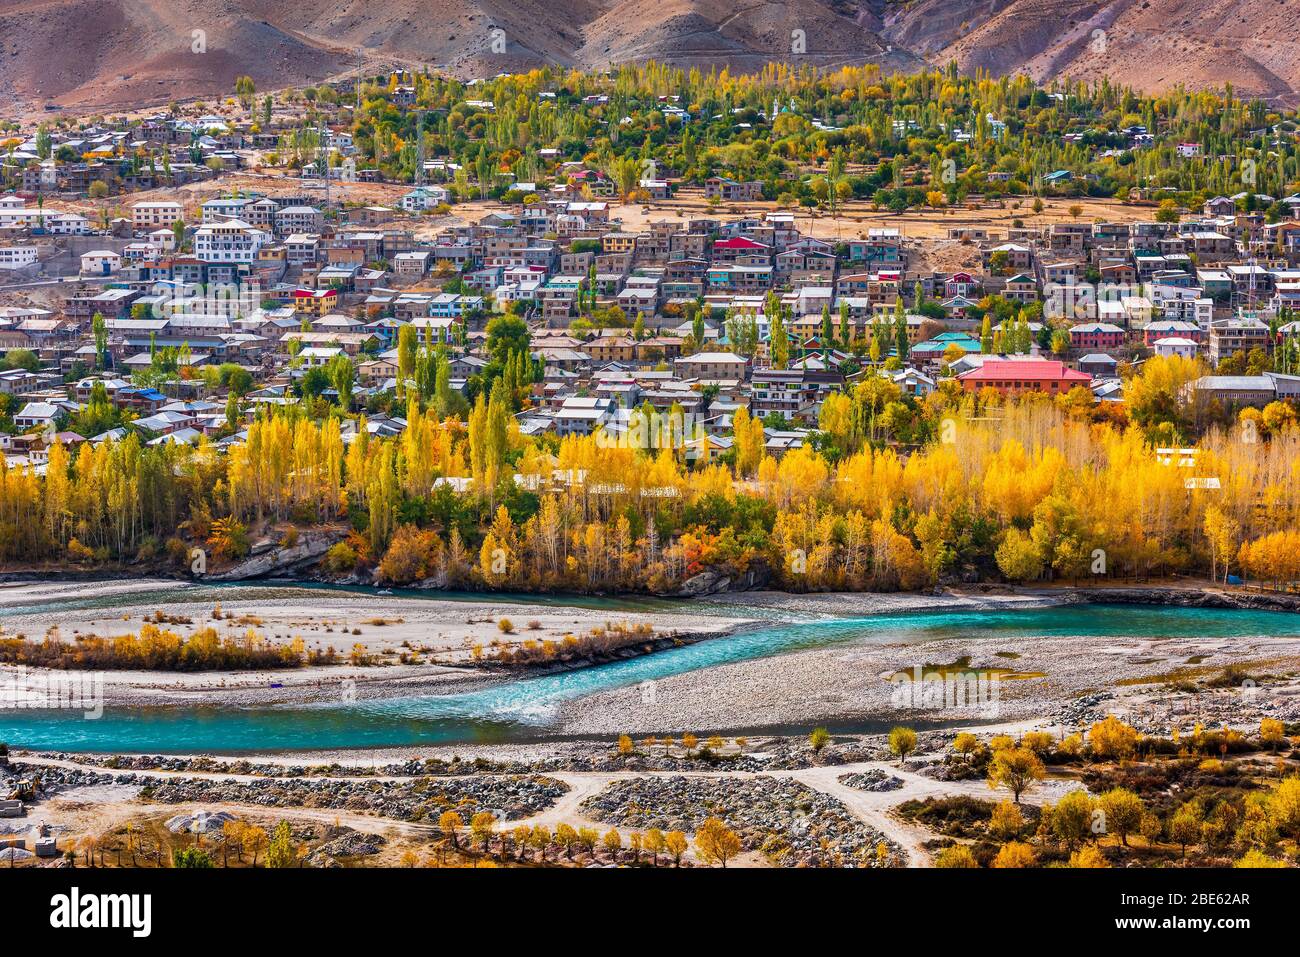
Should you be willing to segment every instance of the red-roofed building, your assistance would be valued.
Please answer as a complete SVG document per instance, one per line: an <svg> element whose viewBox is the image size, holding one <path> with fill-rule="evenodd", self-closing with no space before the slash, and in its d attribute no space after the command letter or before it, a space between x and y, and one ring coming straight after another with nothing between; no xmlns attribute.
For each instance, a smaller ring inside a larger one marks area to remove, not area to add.
<svg viewBox="0 0 1300 957"><path fill-rule="evenodd" d="M958 378L966 392L986 388L994 389L1005 395L1034 391L1055 394L1065 393L1075 386L1089 387L1093 378L1089 374L1071 369L1061 361L1036 359L1018 360L988 359L978 368L962 374Z"/></svg>
<svg viewBox="0 0 1300 957"><path fill-rule="evenodd" d="M714 249L730 249L753 250L768 249L766 245L744 237L729 237L731 238L721 239L714 242Z"/></svg>
<svg viewBox="0 0 1300 957"><path fill-rule="evenodd" d="M736 262L741 260L759 262L765 262L769 259L771 251L770 246L742 237L733 237L716 241L712 247L712 258L715 263L721 263Z"/></svg>

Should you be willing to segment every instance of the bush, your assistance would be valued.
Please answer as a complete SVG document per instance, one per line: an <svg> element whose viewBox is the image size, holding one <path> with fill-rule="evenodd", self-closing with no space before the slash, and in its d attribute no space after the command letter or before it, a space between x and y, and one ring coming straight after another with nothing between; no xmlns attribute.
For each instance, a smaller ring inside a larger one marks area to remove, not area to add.
<svg viewBox="0 0 1300 957"><path fill-rule="evenodd" d="M251 550L246 527L234 518L222 518L213 522L207 543L216 559L238 559L247 555Z"/></svg>
<svg viewBox="0 0 1300 957"><path fill-rule="evenodd" d="M1001 847L992 864L993 868L1031 868L1037 865L1036 857L1031 846L1021 842L1011 842Z"/></svg>
<svg viewBox="0 0 1300 957"><path fill-rule="evenodd" d="M942 850L935 857L934 866L938 868L977 868L978 864L971 850L966 845L953 845Z"/></svg>
<svg viewBox="0 0 1300 957"><path fill-rule="evenodd" d="M431 531L422 531L410 524L402 524L395 532L378 566L378 579L383 582L400 585L413 583L428 577L441 563L442 545L436 534Z"/></svg>
<svg viewBox="0 0 1300 957"><path fill-rule="evenodd" d="M164 546L165 552L169 560L178 565L188 566L189 560L189 550L184 541L178 537L173 536L167 539Z"/></svg>
<svg viewBox="0 0 1300 957"><path fill-rule="evenodd" d="M1088 735L1094 757L1100 759L1113 759L1120 760L1131 756L1136 749L1137 733L1135 729L1113 716L1108 716L1104 720L1094 723L1090 729Z"/></svg>
<svg viewBox="0 0 1300 957"><path fill-rule="evenodd" d="M174 849L172 853L172 867L177 868L187 868L208 869L214 866L210 856L206 851L193 847L182 849Z"/></svg>
<svg viewBox="0 0 1300 957"><path fill-rule="evenodd" d="M323 560L324 567L331 572L342 573L349 572L355 569L358 559L356 551L346 542L338 542L327 551Z"/></svg>
<svg viewBox="0 0 1300 957"><path fill-rule="evenodd" d="M39 642L22 638L0 639L0 662L58 669L192 671L257 670L298 667L303 663L303 651L300 640L289 646L274 646L252 631L241 637L223 637L212 628L200 628L187 639L172 631L160 629L156 623L145 623L138 634L126 634L113 637L81 636L73 643L48 637Z"/></svg>
<svg viewBox="0 0 1300 957"><path fill-rule="evenodd" d="M916 823L945 836L975 838L984 836L995 807L992 803L965 796L955 796L943 798L912 799L898 804L897 813L905 820Z"/></svg>
<svg viewBox="0 0 1300 957"><path fill-rule="evenodd" d="M69 540L67 547L67 556L70 561L79 562L91 561L94 557L94 550L82 544L77 538L74 537Z"/></svg>
<svg viewBox="0 0 1300 957"><path fill-rule="evenodd" d="M649 650L654 636L653 626L643 622L635 625L616 623L594 628L581 637L570 634L565 634L558 643L553 641L529 641L512 651L502 650L497 657L501 660L519 664L546 663L557 657L568 659L578 657L607 658L626 648L639 646L644 650Z"/></svg>

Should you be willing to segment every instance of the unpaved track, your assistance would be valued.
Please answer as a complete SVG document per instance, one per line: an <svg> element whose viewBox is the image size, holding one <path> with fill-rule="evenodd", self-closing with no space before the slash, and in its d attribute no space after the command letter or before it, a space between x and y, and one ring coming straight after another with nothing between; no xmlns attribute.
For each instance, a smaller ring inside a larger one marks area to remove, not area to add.
<svg viewBox="0 0 1300 957"><path fill-rule="evenodd" d="M936 836L926 829L900 820L892 810L907 800L961 796L988 799L995 797L984 781L940 781L916 772L922 761L908 767L880 760L791 770L776 770L757 773L725 770L681 771L545 772L541 775L561 782L569 789L550 807L532 816L501 823L504 828L538 824L552 829L562 823L605 831L610 825L582 815L581 804L617 781L649 777L690 777L732 779L773 778L792 779L838 800L855 816L904 849L907 866L930 867L933 861L923 844ZM399 821L374 815L330 809L280 808L224 802L202 802L162 806L175 811L223 809L255 817L286 817L341 824L358 829L422 838L434 837L440 832L434 824ZM903 780L903 787L891 791L875 792L858 790L840 782L842 776L869 771L882 771ZM131 771L138 776L158 779L191 778L248 782L258 776L215 772L185 772L161 770ZM111 774L111 770L66 759L23 756L16 758L22 763ZM1067 783L1058 781L1022 795L1022 800L1035 805L1056 798ZM369 781L403 780L394 776L336 776L314 776L302 780ZM125 802L113 808L115 813L130 806L138 811L148 805ZM447 780L468 780L482 775L447 776Z"/></svg>

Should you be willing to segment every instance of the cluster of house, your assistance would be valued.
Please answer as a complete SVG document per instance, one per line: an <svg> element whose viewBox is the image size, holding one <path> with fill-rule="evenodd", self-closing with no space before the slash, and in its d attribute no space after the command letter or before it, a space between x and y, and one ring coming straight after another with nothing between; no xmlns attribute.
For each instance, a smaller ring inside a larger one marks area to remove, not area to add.
<svg viewBox="0 0 1300 957"><path fill-rule="evenodd" d="M519 425L528 433L584 434L625 429L630 410L646 406L687 413L717 451L728 446L732 414L741 407L769 420L772 452L798 446L817 421L822 399L866 373L862 344L883 324L891 330L878 355L902 390L923 397L946 375L968 389L1061 394L1082 386L1104 401L1123 398L1118 363L1158 355L1202 355L1214 365L1231 355L1272 350L1300 324L1276 320L1300 309L1300 221L1268 222L1229 199L1209 201L1202 215L1183 223L1061 223L992 235L981 229L955 229L949 239L979 250L980 268L948 273L919 268L918 244L888 227L835 243L804 234L788 211L731 219L711 215L651 222L644 229L626 230L592 188L601 178L570 176L556 189L516 183L517 199L472 222L417 240L411 217L447 199L440 187L417 186L392 206L329 206L304 193L220 195L191 210L174 201L138 202L114 229L114 246L79 253L81 282L55 308L0 307L0 353L24 348L39 355L40 369L0 372L0 390L21 399L5 454L38 463L48 441L102 441L111 435L75 436L59 429L87 400L97 378L115 405L131 408L148 442L194 442L204 434L232 442L222 391L198 367L231 363L248 370L255 384L247 405L294 403L294 379L345 354L357 363L356 401L396 388L398 330L411 324L421 342L447 345L456 388L484 369L485 325L495 311L516 310L530 325L532 352L546 370ZM1260 370L1258 375L1209 376L1197 386L1225 402L1257 404L1300 394L1300 378ZM1042 302L1044 317L1069 335L1047 347L1041 323L996 323L992 331L1019 354L990 354L980 302L991 295L1022 305ZM186 370L153 389L132 385L132 374L155 367L158 351L171 348ZM769 294L775 292L791 347L786 369L772 367ZM27 220L32 208L10 196L0 200L0 224ZM743 197L753 186L718 178L719 197ZM401 431L402 419L372 416L368 426L378 433ZM902 301L908 344L900 356L894 322ZM599 332L576 319L623 316ZM103 317L104 342L94 341L95 316ZM827 312L835 337L823 339ZM745 345L731 339L743 325Z"/></svg>
<svg viewBox="0 0 1300 957"><path fill-rule="evenodd" d="M179 186L216 177L219 170L240 168L246 162L249 149L275 149L279 135L276 131L256 132L253 120L237 121L214 114L190 119L161 113L138 122L98 123L81 127L32 129L11 149L0 155L0 174L28 194L85 194L95 181L128 191Z"/></svg>

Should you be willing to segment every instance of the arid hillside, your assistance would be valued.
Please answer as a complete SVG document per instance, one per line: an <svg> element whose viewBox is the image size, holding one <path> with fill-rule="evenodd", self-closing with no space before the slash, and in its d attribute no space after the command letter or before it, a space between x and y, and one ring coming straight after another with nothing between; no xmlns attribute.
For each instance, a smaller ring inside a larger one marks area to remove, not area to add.
<svg viewBox="0 0 1300 957"><path fill-rule="evenodd" d="M358 62L343 46L323 44L266 21L258 12L233 10L238 4L215 5L193 0L0 0L0 21L7 27L0 35L0 101L29 106L50 103L80 109L143 104L231 91L235 77L246 73L265 86L320 80Z"/></svg>
<svg viewBox="0 0 1300 957"><path fill-rule="evenodd" d="M774 59L825 66L878 61L891 69L915 69L922 61L890 46L873 31L878 22L855 3L830 0L737 5L729 0L562 0L302 0L290 5L264 0L232 0L219 4L197 0L0 0L0 20L8 26L0 40L0 101L32 108L52 104L74 109L133 106L230 92L237 75L250 74L261 88L297 85L356 70L379 72L395 65L429 64L465 76L479 76L550 63L599 68L615 63L653 59L693 66L753 70ZM197 35L206 43L206 52L195 52Z"/></svg>
<svg viewBox="0 0 1300 957"><path fill-rule="evenodd" d="M1065 75L1086 79L1109 78L1152 93L1180 83L1192 88L1231 85L1243 95L1258 95L1294 106L1300 98L1300 0L911 0L888 3L884 14L886 39L939 63L955 60L964 71L982 68L996 74L1024 71L1039 80Z"/></svg>
<svg viewBox="0 0 1300 957"><path fill-rule="evenodd" d="M237 76L251 74L261 89L298 85L354 71L380 72L396 65L428 64L468 77L553 63L589 68L654 59L692 67L755 70L773 59L822 67L875 61L890 69L913 70L925 60L1000 74L1024 71L1041 80L1064 75L1095 79L1103 76L1153 92L1180 83L1197 88L1231 82L1238 90L1291 104L1300 100L1300 0L731 0L304 0L291 4L260 0L0 0L0 103L34 109L50 104L80 110L143 105L229 93Z"/></svg>

